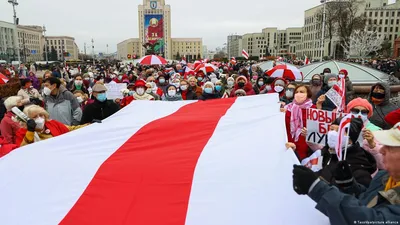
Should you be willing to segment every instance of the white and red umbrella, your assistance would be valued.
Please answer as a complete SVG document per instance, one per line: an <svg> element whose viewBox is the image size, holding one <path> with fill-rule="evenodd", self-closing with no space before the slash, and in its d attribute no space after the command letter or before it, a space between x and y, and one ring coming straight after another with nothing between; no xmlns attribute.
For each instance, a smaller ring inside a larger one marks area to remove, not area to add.
<svg viewBox="0 0 400 225"><path fill-rule="evenodd" d="M194 70L193 70L188 67L185 68L184 77L186 78L188 76L194 76L195 74Z"/></svg>
<svg viewBox="0 0 400 225"><path fill-rule="evenodd" d="M148 55L143 57L137 62L140 63L142 65L166 65L168 62L163 58L159 56L155 55Z"/></svg>
<svg viewBox="0 0 400 225"><path fill-rule="evenodd" d="M284 78L284 79L293 81L296 80L303 80L303 75L301 71L297 68L293 66L285 65L278 65L266 72L267 75L274 78Z"/></svg>
<svg viewBox="0 0 400 225"><path fill-rule="evenodd" d="M195 72L203 71L205 74L211 72L213 72L219 68L209 63L204 63L206 64L200 64L200 65L196 67Z"/></svg>
<svg viewBox="0 0 400 225"><path fill-rule="evenodd" d="M201 61L199 60L198 60L193 63L193 67L192 68L194 69L198 67L200 65L204 63L201 59Z"/></svg>
<svg viewBox="0 0 400 225"><path fill-rule="evenodd" d="M6 84L9 80L6 76L1 73L0 74L0 84Z"/></svg>

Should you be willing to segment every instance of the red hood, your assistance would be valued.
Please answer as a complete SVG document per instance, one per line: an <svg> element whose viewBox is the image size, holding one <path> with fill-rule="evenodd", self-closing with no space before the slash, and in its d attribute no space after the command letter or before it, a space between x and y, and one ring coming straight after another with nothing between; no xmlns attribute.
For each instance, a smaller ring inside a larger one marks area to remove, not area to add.
<svg viewBox="0 0 400 225"><path fill-rule="evenodd" d="M253 87L251 83L249 82L247 82L244 87L243 90L245 90L247 92L253 89ZM239 84L235 84L234 88L235 90L240 89L238 85Z"/></svg>

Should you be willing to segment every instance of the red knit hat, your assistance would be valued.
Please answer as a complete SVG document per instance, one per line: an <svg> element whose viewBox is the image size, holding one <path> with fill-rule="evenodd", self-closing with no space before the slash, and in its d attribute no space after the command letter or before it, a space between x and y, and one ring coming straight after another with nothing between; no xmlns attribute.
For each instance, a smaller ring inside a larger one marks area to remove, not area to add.
<svg viewBox="0 0 400 225"><path fill-rule="evenodd" d="M368 102L368 100L360 98L356 98L348 103L346 113L350 113L351 109L352 109L358 106L364 107L369 110L368 118L372 117L373 113L373 109L372 105Z"/></svg>
<svg viewBox="0 0 400 225"><path fill-rule="evenodd" d="M239 80L244 80L246 84L248 82L247 78L244 76L242 75L236 78L236 82L237 84Z"/></svg>
<svg viewBox="0 0 400 225"><path fill-rule="evenodd" d="M142 80L137 80L135 83L135 89L138 87L145 87L146 89L146 82Z"/></svg>

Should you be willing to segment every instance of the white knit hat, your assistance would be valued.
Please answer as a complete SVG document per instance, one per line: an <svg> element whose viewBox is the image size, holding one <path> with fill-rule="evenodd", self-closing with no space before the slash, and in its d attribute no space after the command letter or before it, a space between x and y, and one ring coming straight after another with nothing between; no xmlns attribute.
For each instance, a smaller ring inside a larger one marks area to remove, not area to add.
<svg viewBox="0 0 400 225"><path fill-rule="evenodd" d="M213 90L214 90L215 87L213 83L209 81L205 83L203 87L203 91L207 85L211 85Z"/></svg>

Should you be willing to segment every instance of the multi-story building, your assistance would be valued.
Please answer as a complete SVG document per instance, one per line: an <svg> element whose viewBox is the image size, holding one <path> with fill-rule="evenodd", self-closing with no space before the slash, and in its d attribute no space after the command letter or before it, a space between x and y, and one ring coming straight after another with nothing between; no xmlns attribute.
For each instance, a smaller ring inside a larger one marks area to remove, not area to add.
<svg viewBox="0 0 400 225"><path fill-rule="evenodd" d="M166 59L175 59L178 54L183 57L185 54L188 60L198 58L198 54L202 57L203 53L202 48L202 38L171 38L171 6L165 4L165 0L143 0L143 4L138 6L139 36L137 45L136 39L128 39L118 44L118 59L121 60L126 59L126 57L132 49L124 49L131 47L126 43L134 40L132 45L139 46L138 57L141 57L145 55L148 49L152 49L154 53L163 55ZM132 52L134 56L137 52ZM144 44L148 48L144 47Z"/></svg>
<svg viewBox="0 0 400 225"><path fill-rule="evenodd" d="M48 50L48 54L51 54L53 47L57 53L57 59L58 61L71 60L78 60L79 54L79 50L77 46L73 37L65 36L47 36L45 37L46 41Z"/></svg>
<svg viewBox="0 0 400 225"><path fill-rule="evenodd" d="M390 43L394 43L394 40L398 37L400 17L400 0L396 0L396 2L390 5L388 0L359 0L358 3L357 16L365 15L366 19L366 26L369 31L373 30L377 31L379 35L384 35L385 39L390 41ZM320 17L321 13L323 10L323 4L321 4L305 11L303 33L301 44L297 44L296 55L301 57L305 55L312 59L321 59L322 23ZM329 38L324 38L324 44L322 53L322 57L336 57L336 50L335 50L340 43L340 37L334 33L332 36L331 45L329 45ZM331 0L325 4L331 4L338 0Z"/></svg>
<svg viewBox="0 0 400 225"><path fill-rule="evenodd" d="M139 38L131 38L117 44L117 58L120 60L125 60L136 59L140 56L142 47L140 44Z"/></svg>
<svg viewBox="0 0 400 225"><path fill-rule="evenodd" d="M43 42L43 28L40 26L28 26L18 25L17 27L19 46L21 54L21 57L22 61L27 62L32 62L41 61L43 58L44 43Z"/></svg>
<svg viewBox="0 0 400 225"><path fill-rule="evenodd" d="M250 56L257 56L261 58L267 57L269 55L277 56L290 57L296 52L296 43L301 42L302 28L288 28L285 30L278 30L278 28L264 28L261 33L251 33L240 36L237 35L228 37L228 51L231 57L240 57L243 49L247 51Z"/></svg>
<svg viewBox="0 0 400 225"><path fill-rule="evenodd" d="M367 26L370 31L376 31L380 35L384 36L384 39L388 41L393 47L395 41L399 35L400 23L400 1L398 0L392 4L388 4L388 0L377 0L372 3L368 4L365 10L364 14L367 19Z"/></svg>
<svg viewBox="0 0 400 225"><path fill-rule="evenodd" d="M15 25L11 23L0 21L0 59L8 61L8 62L17 60L17 56L15 42Z"/></svg>

